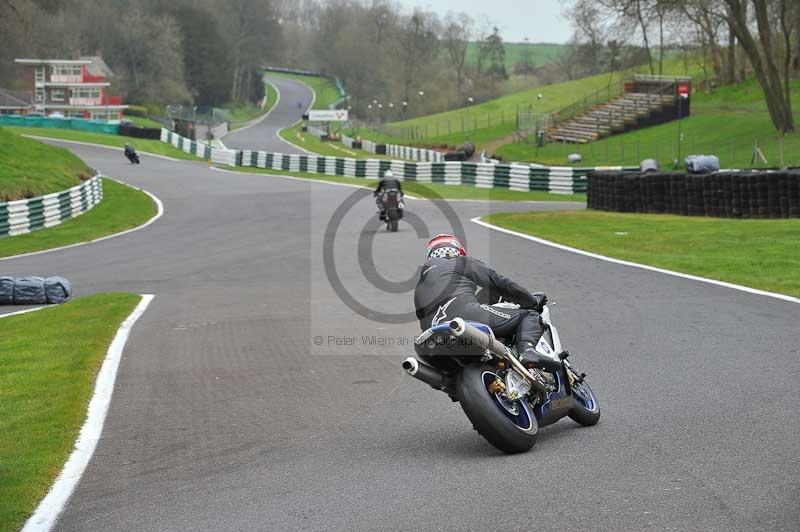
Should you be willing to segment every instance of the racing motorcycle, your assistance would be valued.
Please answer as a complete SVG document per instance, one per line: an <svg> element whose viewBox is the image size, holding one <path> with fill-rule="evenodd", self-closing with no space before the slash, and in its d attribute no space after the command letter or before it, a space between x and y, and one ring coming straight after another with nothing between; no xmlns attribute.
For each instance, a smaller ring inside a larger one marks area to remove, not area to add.
<svg viewBox="0 0 800 532"><path fill-rule="evenodd" d="M381 199L382 209L379 215L380 220L385 222L387 227L387 231L392 232L397 232L399 220L403 218L404 208L404 203L398 190L389 190L384 192Z"/></svg>
<svg viewBox="0 0 800 532"><path fill-rule="evenodd" d="M551 320L549 307L544 305L540 314L544 332L536 347L537 352L558 361L560 368L554 373L534 368L529 370L518 358L513 337L498 339L487 325L458 318L433 326L415 339L415 350L419 358L409 357L401 364L408 374L438 390L443 391L460 404L476 431L500 451L511 454L527 451L536 443L539 428L556 422L566 416L585 427L595 425L601 416L598 399L586 381L586 373L577 373L568 360L569 352L563 350L558 332ZM520 308L516 305L505 303L498 306Z"/></svg>
<svg viewBox="0 0 800 532"><path fill-rule="evenodd" d="M126 146L124 153L126 157L130 162L132 164L140 164L140 160L138 154L132 146Z"/></svg>

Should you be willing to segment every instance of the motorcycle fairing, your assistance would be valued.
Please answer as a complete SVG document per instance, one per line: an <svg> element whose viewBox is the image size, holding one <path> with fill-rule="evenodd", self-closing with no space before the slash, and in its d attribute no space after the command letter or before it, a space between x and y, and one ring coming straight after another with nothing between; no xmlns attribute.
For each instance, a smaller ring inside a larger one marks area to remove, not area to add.
<svg viewBox="0 0 800 532"><path fill-rule="evenodd" d="M555 373L554 376L556 381L555 390L547 394L547 399L543 402L534 406L534 413L539 423L539 427L554 423L561 419L572 406L575 400L566 382L566 376L563 369Z"/></svg>

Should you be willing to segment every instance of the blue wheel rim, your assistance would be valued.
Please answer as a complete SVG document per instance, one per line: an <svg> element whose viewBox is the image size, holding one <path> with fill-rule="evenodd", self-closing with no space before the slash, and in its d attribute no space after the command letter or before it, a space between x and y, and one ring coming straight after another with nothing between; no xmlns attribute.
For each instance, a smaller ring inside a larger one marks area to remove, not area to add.
<svg viewBox="0 0 800 532"><path fill-rule="evenodd" d="M496 374L489 371L485 371L482 376L484 385L488 394L489 394L496 406L516 427L524 432L531 432L535 426L532 421L534 417L528 405L522 400L518 400L514 402L517 411L516 414L510 411L501 401L497 394L494 394L489 391L489 385L496 379L500 377Z"/></svg>
<svg viewBox="0 0 800 532"><path fill-rule="evenodd" d="M586 410L592 412L598 409L598 403L594 394L590 387L584 383L580 383L573 386L573 396L578 403Z"/></svg>

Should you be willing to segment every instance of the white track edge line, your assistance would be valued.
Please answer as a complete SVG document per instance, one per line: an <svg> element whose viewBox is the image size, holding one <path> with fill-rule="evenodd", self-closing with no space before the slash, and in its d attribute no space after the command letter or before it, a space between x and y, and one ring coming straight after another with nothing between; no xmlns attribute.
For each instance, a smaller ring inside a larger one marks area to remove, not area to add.
<svg viewBox="0 0 800 532"><path fill-rule="evenodd" d="M469 220L474 223L493 230L501 232L561 250L620 265L627 266L686 279L705 283L744 292L774 298L793 303L800 304L800 299L789 295L761 290L745 286L694 275L678 272L657 267L614 258L578 249L519 232L494 225L484 221L479 216Z"/></svg>
<svg viewBox="0 0 800 532"><path fill-rule="evenodd" d="M133 311L120 326L108 349L107 353L96 379L94 391L87 410L87 416L73 450L56 480L45 497L39 504L33 514L26 522L22 532L47 532L54 526L58 517L75 489L93 454L100 438L113 393L118 368L124 348L134 324L144 313L154 296L149 294L142 294L140 301Z"/></svg>
<svg viewBox="0 0 800 532"><path fill-rule="evenodd" d="M320 156L320 155L301 147L282 137L281 133L285 130L295 126L302 121L302 115L301 118L286 127L279 129L276 133L276 137L281 141L303 152L308 155L313 155ZM296 80L289 78L285 78L305 86L312 92L312 99L310 105L306 108L306 112L312 109L316 101L316 93L310 85L298 80ZM280 92L276 85L275 87L278 92L278 96L280 100Z"/></svg>
<svg viewBox="0 0 800 532"><path fill-rule="evenodd" d="M38 311L48 308L48 306L42 306L29 309L13 312L5 314L0 314L0 319L1 319L13 316L21 315Z"/></svg>
<svg viewBox="0 0 800 532"><path fill-rule="evenodd" d="M157 209L157 213L143 224L123 231L91 240L43 250L4 257L0 257L0 262L54 252L77 247L96 243L132 233L147 227L159 219L164 213L164 209L163 204L159 198L148 191L101 174L103 178L109 179L133 189L144 193L156 203Z"/></svg>
<svg viewBox="0 0 800 532"><path fill-rule="evenodd" d="M41 140L45 140L78 145L109 149L117 151L124 151L124 148L113 146L91 143L87 142L63 139L51 137L23 134L21 136L32 139ZM145 151L136 152L149 157L157 158L174 162L201 162L204 160L198 157L196 161L187 159L179 159L163 155L156 154Z"/></svg>
<svg viewBox="0 0 800 532"><path fill-rule="evenodd" d="M271 108L263 115L250 123L238 129L229 131L224 135L217 140L223 145L223 149L227 149L222 141L226 136L232 133L236 132L240 132L248 129L260 123L268 118L270 114L274 111L280 101L280 92L277 87L270 82L263 78L264 83L273 87L277 94L277 98L275 102ZM265 102L267 98L265 95Z"/></svg>

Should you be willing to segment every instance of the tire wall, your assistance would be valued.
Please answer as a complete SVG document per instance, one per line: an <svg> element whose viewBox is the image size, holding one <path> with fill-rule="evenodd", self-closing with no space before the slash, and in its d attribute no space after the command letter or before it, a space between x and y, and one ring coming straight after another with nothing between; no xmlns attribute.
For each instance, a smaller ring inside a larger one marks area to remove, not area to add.
<svg viewBox="0 0 800 532"><path fill-rule="evenodd" d="M590 209L620 212L669 214L734 218L777 218L800 217L800 170L785 171L736 171L697 175L681 173L649 173L595 172L588 175L587 194L587 204Z"/></svg>

